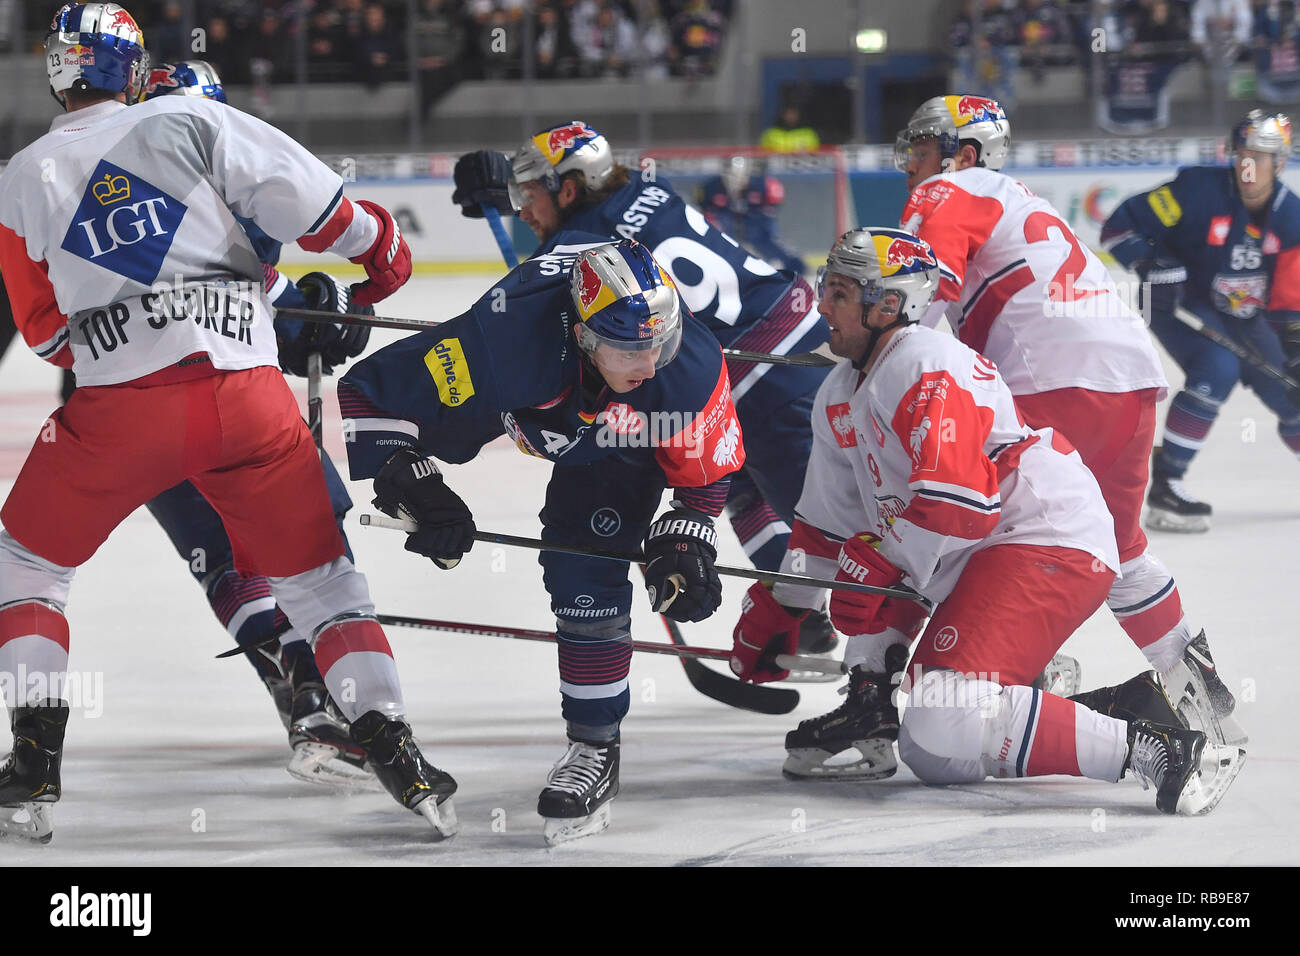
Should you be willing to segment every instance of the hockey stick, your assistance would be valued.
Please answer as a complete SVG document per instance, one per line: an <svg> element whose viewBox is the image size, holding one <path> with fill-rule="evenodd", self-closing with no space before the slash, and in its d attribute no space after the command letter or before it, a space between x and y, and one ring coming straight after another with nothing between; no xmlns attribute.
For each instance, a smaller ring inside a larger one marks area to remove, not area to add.
<svg viewBox="0 0 1300 956"><path fill-rule="evenodd" d="M283 308L276 311L278 315L292 319L325 324L339 324L417 332L437 327L445 323L415 319L334 313L300 309ZM812 367L831 367L837 364L835 360L816 352L797 353L782 355L727 348L721 348L724 358L740 361L780 365Z"/></svg>
<svg viewBox="0 0 1300 956"><path fill-rule="evenodd" d="M375 617L381 625L403 627L554 643L558 640L554 632L523 628L503 627L392 615L379 614ZM726 649L691 646L682 643L665 644L633 640L631 644L633 651L680 657L683 661L692 662L698 658L728 660L732 653ZM818 670L828 673L842 673L842 666L835 662L795 655L778 655L775 659L778 666L784 669L797 668L808 670Z"/></svg>
<svg viewBox="0 0 1300 956"><path fill-rule="evenodd" d="M320 353L313 351L308 356L307 363L308 377L308 426L319 455L323 457L323 404L321 394L322 358Z"/></svg>
<svg viewBox="0 0 1300 956"><path fill-rule="evenodd" d="M480 208L492 232L505 263L512 269L518 266L519 262L513 247L512 241L503 224L497 209L489 204L480 204Z"/></svg>
<svg viewBox="0 0 1300 956"><path fill-rule="evenodd" d="M878 587L843 581L815 578L809 576L719 565L714 565L718 574L754 580L883 595L894 598L928 603L922 595L909 589ZM541 551L549 551L639 564L645 562L645 555L583 548L501 533L477 531L473 540L501 544ZM396 519L381 515L361 514L359 522L364 526L411 532L418 530L418 526L408 519Z"/></svg>
<svg viewBox="0 0 1300 956"><path fill-rule="evenodd" d="M1300 382L1270 364L1260 356L1207 325L1191 311L1180 305L1175 308L1174 313L1175 317L1210 340L1231 352L1243 361L1293 390L1300 390Z"/></svg>

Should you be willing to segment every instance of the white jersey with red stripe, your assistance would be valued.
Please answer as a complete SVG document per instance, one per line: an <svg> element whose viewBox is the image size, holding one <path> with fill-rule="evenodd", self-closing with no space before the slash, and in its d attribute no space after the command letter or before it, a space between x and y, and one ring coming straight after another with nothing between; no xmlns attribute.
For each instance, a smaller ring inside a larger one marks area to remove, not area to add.
<svg viewBox="0 0 1300 956"><path fill-rule="evenodd" d="M1066 440L1051 429L1032 430L1020 420L1013 397L992 362L947 335L918 325L899 329L865 377L848 362L834 367L817 394L813 412L814 445L796 515L799 525L790 544L806 548L810 556L825 558L838 551L837 542L863 532L880 537L879 551L904 573L904 582L937 603L949 595L971 555L984 548L1011 543L1072 548L1087 552L1113 570L1120 568L1112 523L1096 481Z"/></svg>
<svg viewBox="0 0 1300 956"><path fill-rule="evenodd" d="M929 242L938 260L942 278L935 304L922 322L933 327L944 313L961 341L995 361L1013 394L1032 394L1072 387L1115 393L1151 388L1167 388L1161 365L1142 319L1122 298L1109 271L1079 239L1051 205L1008 176L985 168L972 167L928 178L913 190L901 218L901 227Z"/></svg>
<svg viewBox="0 0 1300 956"><path fill-rule="evenodd" d="M286 243L328 232L333 243L352 221L351 205L342 195L340 177L285 134L233 107L198 97L162 97L129 107L111 100L56 117L49 132L16 155L0 178L0 262L24 338L42 357L75 370L79 385L106 385L134 380L205 352L216 368L232 370L279 364L262 263L235 214L251 219L273 238ZM341 251L354 255L378 234L368 216L363 216Z"/></svg>

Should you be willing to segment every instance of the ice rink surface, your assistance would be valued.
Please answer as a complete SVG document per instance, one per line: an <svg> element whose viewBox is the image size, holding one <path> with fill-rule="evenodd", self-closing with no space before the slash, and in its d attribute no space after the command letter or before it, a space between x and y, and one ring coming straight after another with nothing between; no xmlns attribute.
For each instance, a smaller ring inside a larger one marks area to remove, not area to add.
<svg viewBox="0 0 1300 956"><path fill-rule="evenodd" d="M1205 818L1168 817L1131 778L1116 785L1059 777L928 788L903 767L890 781L872 784L797 784L781 778L784 734L799 721L837 707L836 684L800 685L803 703L789 716L764 716L731 709L697 694L674 659L637 653L631 673L632 710L623 727L621 790L608 832L561 847L545 848L535 800L551 765L565 750L554 648L517 641L388 628L413 725L427 757L457 777L460 835L434 845L425 824L380 792L345 796L293 780L284 770L289 748L269 697L244 659L213 660L230 642L162 532L143 508L132 515L78 573L69 608L72 669L102 691L73 711L64 752L64 799L54 808L55 838L47 847L0 843L0 865L794 865L1294 865L1300 863L1294 796L1300 789L1295 723L1300 466L1276 437L1274 419L1252 394L1239 389L1230 398L1190 477L1190 490L1214 504L1214 529L1201 536L1152 535L1154 550L1172 568L1194 626L1205 626L1251 742L1246 767L1219 807ZM479 545L456 570L444 573L403 551L400 534L358 526L370 499L369 482L355 484L347 532L379 612L545 629L553 626L535 552ZM549 466L498 440L470 465L446 467L449 482L468 502L481 529L534 536ZM0 365L0 495L6 494L43 422L57 404L57 373L16 342ZM1144 669L1144 660L1104 609L1063 647L1082 662L1085 687L1116 683ZM380 308L386 314L434 319L453 317L491 284L482 278L415 280ZM710 621L682 628L690 642L727 648L746 582L726 578L724 606ZM642 640L667 639L637 585L633 635ZM343 450L332 380L327 380L327 449L342 467ZM719 561L746 563L724 521ZM305 382L292 380L305 408ZM376 333L372 349L396 335Z"/></svg>

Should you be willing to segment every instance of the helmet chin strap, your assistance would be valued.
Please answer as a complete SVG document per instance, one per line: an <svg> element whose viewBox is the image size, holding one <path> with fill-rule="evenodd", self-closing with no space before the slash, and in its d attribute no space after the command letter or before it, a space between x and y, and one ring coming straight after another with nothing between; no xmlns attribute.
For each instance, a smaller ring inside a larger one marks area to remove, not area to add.
<svg viewBox="0 0 1300 956"><path fill-rule="evenodd" d="M870 309L864 310L862 318L863 328L870 328L870 335L866 345L861 354L852 364L856 370L861 371L869 356L873 353L880 338L884 333L901 326L908 324L901 307L894 321L884 326L871 328L865 323Z"/></svg>

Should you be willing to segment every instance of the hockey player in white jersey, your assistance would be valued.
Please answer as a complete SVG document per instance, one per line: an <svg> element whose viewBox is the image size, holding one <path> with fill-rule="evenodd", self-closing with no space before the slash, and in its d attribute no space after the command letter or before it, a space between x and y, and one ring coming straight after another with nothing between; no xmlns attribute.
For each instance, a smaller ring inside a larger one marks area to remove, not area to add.
<svg viewBox="0 0 1300 956"><path fill-rule="evenodd" d="M455 830L452 777L425 762L406 722L396 667L363 578L346 557L312 439L281 373L261 264L236 214L251 219L274 239L348 257L367 271L352 298L362 306L386 298L410 277L410 253L389 212L372 203L347 200L339 176L278 130L229 106L199 97L164 97L134 106L144 80L146 57L141 31L128 11L113 3L67 4L57 12L45 42L51 89L66 111L38 141L16 154L0 178L0 262L18 326L39 356L76 372L79 388L49 419L0 513L0 668L15 696L10 709L15 739L12 755L0 770L0 829L42 842L52 837L49 806L61 797L60 764L69 708L61 693L68 669L69 631L64 611L75 572L128 514L163 490L189 478L223 517L240 572L264 575L293 627L308 638L327 686L351 723L353 737L392 796L447 836Z"/></svg>
<svg viewBox="0 0 1300 956"><path fill-rule="evenodd" d="M1009 121L997 102L980 97L951 95L932 98L917 109L897 139L895 165L906 174L911 195L901 217L902 227L931 243L941 275L936 301L921 323L934 327L945 314L959 340L996 362L1028 425L1054 428L1069 437L1098 481L1115 524L1121 568L1107 603L1124 631L1162 677L1176 703L1189 715L1209 698L1214 708L1197 720L1214 736L1245 744L1245 735L1229 716L1236 702L1215 668L1204 629L1194 633L1184 613L1179 592L1167 567L1149 551L1140 521L1156 421L1156 403L1166 394L1166 380L1144 321L1125 303L1107 269L1070 229L1055 208L1000 171L1009 147Z"/></svg>
<svg viewBox="0 0 1300 956"><path fill-rule="evenodd" d="M995 778L1066 774L1118 782L1128 771L1156 789L1157 807L1164 812L1205 813L1218 802L1231 779L1212 785L1199 772L1207 738L1169 713L1170 724L1118 719L1028 686L1064 641L1104 602L1119 564L1112 525L1096 481L1062 434L1025 425L994 363L948 336L916 324L930 303L941 275L929 245L901 230L874 228L848 232L836 242L819 277L819 311L830 326L830 350L849 361L836 366L819 390L814 406L814 445L791 539L809 573L881 587L908 585L934 607L902 685L907 704L900 723L890 697L890 673L899 669L924 612L903 610L881 596L836 590L829 605L833 624L848 637L849 699L834 713L802 723L787 739L789 776L843 776L824 761L855 745L864 757L851 771L861 777L885 777L895 771L890 739L897 736L900 759L925 783L952 784ZM789 648L800 616L786 609L815 606L821 596L814 588L753 585L734 636L732 667L743 678L763 680L772 674L767 655Z"/></svg>

